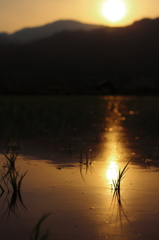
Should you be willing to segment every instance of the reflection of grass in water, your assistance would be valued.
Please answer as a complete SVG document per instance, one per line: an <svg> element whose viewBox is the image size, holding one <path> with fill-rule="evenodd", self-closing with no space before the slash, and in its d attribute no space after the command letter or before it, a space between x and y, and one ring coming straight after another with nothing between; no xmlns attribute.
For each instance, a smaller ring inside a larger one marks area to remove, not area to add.
<svg viewBox="0 0 159 240"><path fill-rule="evenodd" d="M119 170L117 179L112 179L114 191L113 189L113 195L111 204L110 208L112 209L112 213L110 221L111 224L111 220L114 224L115 223L114 220L112 220L114 214L116 211L116 215L115 220L117 224L119 221L121 229L123 229L123 219L124 219L130 224L131 224L128 216L128 212L124 209L122 201L123 202L124 202L122 198L121 197L121 192L120 194L121 188L121 182L125 175L126 171L127 173L129 162L130 164L131 158L127 163L122 170L120 168Z"/></svg>
<svg viewBox="0 0 159 240"><path fill-rule="evenodd" d="M13 192L20 192L21 188L22 181L25 176L27 172L26 171L23 175L22 173L19 177L19 172L15 171L10 171L7 176L7 178L5 182L5 184L9 192L9 183L12 188Z"/></svg>
<svg viewBox="0 0 159 240"><path fill-rule="evenodd" d="M2 196L4 192L4 188L0 185L1 193L0 194L0 198Z"/></svg>
<svg viewBox="0 0 159 240"><path fill-rule="evenodd" d="M26 172L23 174L19 175L19 170L18 172L15 166L15 162L17 158L17 154L15 153L10 154L9 156L6 154L2 152L5 157L7 161L4 169L7 168L7 172L1 170L0 172L2 177L1 179L6 187L9 193L9 190L10 192L9 185L10 187L11 185L13 192L18 192L22 189L21 188L22 181L25 176L27 172Z"/></svg>
<svg viewBox="0 0 159 240"><path fill-rule="evenodd" d="M87 175L88 169L92 174L93 169L92 166L93 162L95 159L98 153L97 154L93 154L93 152L91 148L90 150L85 152L85 156L83 158L83 151L80 152L79 167L81 176L84 181L83 172L83 168L85 168L86 172Z"/></svg>
<svg viewBox="0 0 159 240"><path fill-rule="evenodd" d="M124 207L122 202L124 202L120 197L120 203L118 197L116 194L113 194L113 196L110 208L111 210L111 216L109 222L111 224L118 224L119 222L121 230L123 230L123 221L126 220L129 225L131 225L130 218L131 217L129 213L128 213Z"/></svg>
<svg viewBox="0 0 159 240"><path fill-rule="evenodd" d="M2 180L4 184L7 189L8 192L10 192L10 187L11 187L13 192L20 192L21 188L22 181L25 176L27 172L26 172L23 174L19 175L19 170L18 172L15 168L14 172L13 170L6 171L8 172L6 173L2 171L0 171L1 175L1 182ZM1 189L3 189L4 191L4 189L1 185Z"/></svg>
<svg viewBox="0 0 159 240"><path fill-rule="evenodd" d="M10 212L12 212L16 215L17 215L16 212L18 209L18 203L19 203L26 209L25 205L24 205L20 191L21 191L21 187L23 179L25 176L27 172L24 172L26 173L20 175L19 172L16 167L15 164L17 158L17 154L16 153L12 153L8 155L2 152L1 153L5 156L6 162L4 165L3 170L0 170L1 178L2 185L0 185L1 191L0 197L1 196L5 193L5 187L8 193L3 205L4 205L6 201L8 206L7 208L3 215L4 216L8 211L8 218L10 214ZM10 198L9 197L9 193L12 192L12 194ZM7 168L7 171L4 170Z"/></svg>
<svg viewBox="0 0 159 240"><path fill-rule="evenodd" d="M131 160L127 162L127 163L122 170L120 168L119 171L117 179L112 179L114 191L114 196L116 195L117 198L119 203L121 203L121 198L120 194L121 188L121 182L124 177L125 177L125 173L127 172L128 168L128 166Z"/></svg>
<svg viewBox="0 0 159 240"><path fill-rule="evenodd" d="M97 154L93 154L92 148L91 150L90 148L88 152L88 149L85 153L85 155L83 158L83 151L80 152L80 164L82 164L87 166L92 164L98 153Z"/></svg>
<svg viewBox="0 0 159 240"><path fill-rule="evenodd" d="M7 213L8 213L8 218L11 212L17 215L18 210L18 206L19 204L26 209L26 208L23 202L21 194L21 187L22 181L25 176L27 172L26 172L23 174L19 175L19 171L15 168L15 165L11 166L13 167L8 166L8 169L6 173L4 171L0 171L1 175L1 180L3 184L6 188L8 193L7 192L7 196L5 199L3 206L7 203L7 208L4 213L3 216ZM3 188L1 184L0 187L2 191L1 196L3 195L5 191L4 186ZM11 198L10 196L9 192L12 192ZM13 163L15 163L14 160ZM11 190L10 188L11 186Z"/></svg>
<svg viewBox="0 0 159 240"><path fill-rule="evenodd" d="M4 176L4 177L2 178L7 177L8 174L13 171L16 171L15 164L15 162L17 158L18 154L16 153L12 153L8 155L4 153L1 151L0 151L5 157L7 161L6 160L5 168L7 168L8 169Z"/></svg>
<svg viewBox="0 0 159 240"><path fill-rule="evenodd" d="M11 212L17 216L18 216L17 214L19 210L19 205L23 207L23 208L27 210L27 209L23 202L20 190L19 192L14 192L16 191L12 192L12 194L10 198L9 199L9 195L8 193L3 204L3 208L6 202L7 204L7 208L3 214L3 216L7 214L8 213L7 219L8 218L9 218Z"/></svg>
<svg viewBox="0 0 159 240"><path fill-rule="evenodd" d="M46 219L50 214L51 213L46 213L42 215L42 216L37 223L32 231L30 236L30 240L47 240L48 238L48 229L42 237L39 237L41 225Z"/></svg>

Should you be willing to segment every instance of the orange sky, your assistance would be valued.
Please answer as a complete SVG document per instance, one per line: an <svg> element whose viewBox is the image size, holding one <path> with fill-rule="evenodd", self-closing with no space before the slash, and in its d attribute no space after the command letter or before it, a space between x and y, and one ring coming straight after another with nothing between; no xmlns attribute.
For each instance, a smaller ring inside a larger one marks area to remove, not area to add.
<svg viewBox="0 0 159 240"><path fill-rule="evenodd" d="M0 32L13 32L21 29L25 27L29 27L38 26L53 22L58 20L65 19L75 20L80 21L86 23L101 24L109 26L119 26L128 25L139 19L147 17L150 18L155 18L159 16L159 0L122 0L125 2L127 9L127 13L125 17L121 20L113 24L104 17L102 13L102 5L107 0L0 0Z"/></svg>

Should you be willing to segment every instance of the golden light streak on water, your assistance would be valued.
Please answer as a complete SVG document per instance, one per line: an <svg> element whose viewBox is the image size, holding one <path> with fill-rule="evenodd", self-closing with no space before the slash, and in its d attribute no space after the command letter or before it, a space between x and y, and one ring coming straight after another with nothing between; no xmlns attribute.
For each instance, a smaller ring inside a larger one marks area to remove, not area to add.
<svg viewBox="0 0 159 240"><path fill-rule="evenodd" d="M106 115L107 115L106 120L106 132L104 137L109 140L107 141L110 143L105 145L105 157L107 164L107 166L105 172L105 176L109 185L110 185L113 190L113 181L116 181L118 177L120 165L121 157L125 158L124 154L125 156L126 151L123 152L122 148L125 148L122 139L123 130L121 122L126 119L122 115L122 111L121 113L122 105L122 99L114 97L115 98L110 98L109 102L108 103L108 107Z"/></svg>
<svg viewBox="0 0 159 240"><path fill-rule="evenodd" d="M106 177L108 180L110 185L112 186L113 184L113 180L117 180L119 168L116 162L114 161L110 161L110 163L106 172Z"/></svg>

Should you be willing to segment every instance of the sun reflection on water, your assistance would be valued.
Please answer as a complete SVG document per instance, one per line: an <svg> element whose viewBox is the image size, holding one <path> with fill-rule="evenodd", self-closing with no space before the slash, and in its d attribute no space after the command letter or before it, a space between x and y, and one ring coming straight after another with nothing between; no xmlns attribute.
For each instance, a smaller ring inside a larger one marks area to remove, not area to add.
<svg viewBox="0 0 159 240"><path fill-rule="evenodd" d="M122 99L118 98L113 98L113 97L109 99L108 104L106 116L105 121L106 119L106 126L105 130L106 130L104 138L108 139L109 144L105 145L105 156L107 160L107 168L105 174L105 176L108 182L108 185L109 183L112 189L113 187L113 181L117 181L119 173L119 169L118 162L120 162L121 158L122 157L120 156L125 157L126 151L123 152L123 148L125 147L122 140L123 132L123 128L122 124L123 120L125 120L124 116L122 116Z"/></svg>
<svg viewBox="0 0 159 240"><path fill-rule="evenodd" d="M114 161L110 161L110 163L106 172L106 177L108 180L110 185L112 186L113 184L113 180L117 180L119 169L119 168L116 162Z"/></svg>

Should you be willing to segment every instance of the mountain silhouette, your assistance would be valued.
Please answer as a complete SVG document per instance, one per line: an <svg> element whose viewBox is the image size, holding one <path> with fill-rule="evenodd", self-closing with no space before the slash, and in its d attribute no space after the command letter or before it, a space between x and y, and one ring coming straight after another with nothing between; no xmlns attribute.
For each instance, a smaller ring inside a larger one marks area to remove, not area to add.
<svg viewBox="0 0 159 240"><path fill-rule="evenodd" d="M62 20L47 24L43 26L28 28L23 29L15 32L16 33L10 34L4 34L6 35L5 37L11 41L22 43L24 43L34 41L40 39L46 38L50 36L59 32L65 31L69 31L82 30L89 31L101 27L101 25L85 24L77 21L67 20ZM2 43L1 37L2 37L0 34L0 40Z"/></svg>
<svg viewBox="0 0 159 240"><path fill-rule="evenodd" d="M9 37L10 36L6 33L0 33L0 44L4 44L5 45L13 43L15 43L15 41Z"/></svg>
<svg viewBox="0 0 159 240"><path fill-rule="evenodd" d="M62 31L45 38L23 44L12 44L6 45L0 44L0 49L1 79L0 86L1 92L13 93L43 93L66 94L155 94L159 94L159 73L158 69L159 63L159 18L155 19L143 19L125 27L104 27L95 29L88 31L81 30L71 31Z"/></svg>

